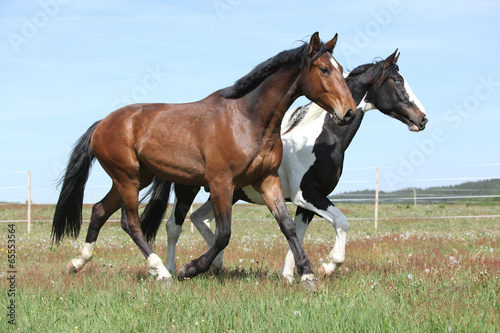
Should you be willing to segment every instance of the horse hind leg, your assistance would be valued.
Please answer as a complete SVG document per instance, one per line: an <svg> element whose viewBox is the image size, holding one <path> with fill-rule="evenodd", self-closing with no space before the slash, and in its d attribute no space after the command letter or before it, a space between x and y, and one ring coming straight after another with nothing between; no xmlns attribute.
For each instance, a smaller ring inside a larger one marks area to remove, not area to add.
<svg viewBox="0 0 500 333"><path fill-rule="evenodd" d="M200 189L200 187L194 187L175 184L174 187L175 195L175 199L172 212L166 224L167 234L167 257L166 268L172 275L176 275L175 261L176 249L176 245L182 232L182 226L192 204L196 196Z"/></svg>
<svg viewBox="0 0 500 333"><path fill-rule="evenodd" d="M322 265L319 271L320 276L327 276L331 275L335 271L345 262L345 250L347 235L349 228L346 216L335 206L333 204L327 211L323 218L327 219L335 229L336 237L335 244L331 252L327 255L326 260Z"/></svg>
<svg viewBox="0 0 500 333"><path fill-rule="evenodd" d="M314 212L304 209L301 207L297 207L294 222L295 223L297 236L301 244L303 244L303 242L307 228L310 222L314 216ZM292 283L294 279L295 262L291 248L289 246L284 263L281 270L281 275L287 282Z"/></svg>
<svg viewBox="0 0 500 333"><path fill-rule="evenodd" d="M166 223L167 235L167 256L166 267L169 272L172 276L176 274L175 260L176 252L176 245L182 232L182 222L176 220L176 216L175 212L178 208L177 209L177 204L178 200L176 196L174 203L172 212Z"/></svg>
<svg viewBox="0 0 500 333"><path fill-rule="evenodd" d="M310 201L304 199L296 204L304 208L312 211L329 222L334 227L336 234L335 244L331 252L326 256L326 260L319 269L319 276L329 276L345 262L345 248L349 226L345 216L328 198L315 190L311 190L307 195L310 199ZM322 209L317 207L323 207Z"/></svg>
<svg viewBox="0 0 500 333"><path fill-rule="evenodd" d="M81 270L93 257L95 246L98 235L102 227L111 215L120 208L120 196L115 186L113 186L106 196L99 202L94 205L92 209L92 213L85 242L79 249L76 258L71 259L67 266L68 273L75 273Z"/></svg>
<svg viewBox="0 0 500 333"><path fill-rule="evenodd" d="M193 202L201 187L192 187L175 184L175 192L176 198L172 212L167 222L168 245L167 254L167 262L166 266L171 274L175 274L175 249L182 230L182 225ZM209 248L213 246L215 241L215 236L209 226L211 221L214 217L212 205L210 198L207 202L190 215L190 219L202 236L207 244ZM211 265L210 270L213 274L218 274L222 267L223 261L223 251L221 251L214 260Z"/></svg>
<svg viewBox="0 0 500 333"><path fill-rule="evenodd" d="M122 200L122 212L121 225L123 230L126 231L139 248L147 260L148 264L150 268L149 272L153 275L157 275L157 281L163 281L169 284L172 282L172 277L157 254L153 251L147 242L141 229L138 211L138 194L140 187L135 185L133 180L125 177L125 180L119 183L118 187Z"/></svg>

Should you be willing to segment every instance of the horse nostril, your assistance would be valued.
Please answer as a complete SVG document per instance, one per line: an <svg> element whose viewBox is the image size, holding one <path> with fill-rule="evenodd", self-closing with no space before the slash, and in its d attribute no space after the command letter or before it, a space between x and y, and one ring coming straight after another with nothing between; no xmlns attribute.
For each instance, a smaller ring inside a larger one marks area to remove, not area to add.
<svg viewBox="0 0 500 333"><path fill-rule="evenodd" d="M349 109L346 113L344 117L344 122L348 123L352 121L354 116L354 113L352 109Z"/></svg>
<svg viewBox="0 0 500 333"><path fill-rule="evenodd" d="M421 124L423 125L427 124L428 120L427 116L425 115L424 114L421 120Z"/></svg>

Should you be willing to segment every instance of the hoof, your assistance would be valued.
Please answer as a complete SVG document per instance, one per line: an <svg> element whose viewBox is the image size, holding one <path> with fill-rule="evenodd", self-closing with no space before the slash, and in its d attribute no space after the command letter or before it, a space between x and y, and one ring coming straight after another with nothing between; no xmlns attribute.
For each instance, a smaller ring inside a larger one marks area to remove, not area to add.
<svg viewBox="0 0 500 333"><path fill-rule="evenodd" d="M66 269L69 275L70 274L76 274L83 266L84 265L79 265L79 259L72 259L68 264Z"/></svg>
<svg viewBox="0 0 500 333"><path fill-rule="evenodd" d="M286 283L290 285L293 284L294 280L294 279L293 275L289 276L291 275L282 275L280 276L284 279Z"/></svg>
<svg viewBox="0 0 500 333"><path fill-rule="evenodd" d="M66 268L68 274L71 275L75 275L77 272L78 271L76 267L71 263L70 262L67 266L67 270Z"/></svg>
<svg viewBox="0 0 500 333"><path fill-rule="evenodd" d="M159 277L158 276L157 281L161 283L163 285L168 286L166 287L172 286L173 282L173 278L168 276L166 276L161 278Z"/></svg>
<svg viewBox="0 0 500 333"><path fill-rule="evenodd" d="M186 279L186 274L185 270L186 271L184 266L178 270L177 273L177 278L181 281Z"/></svg>
<svg viewBox="0 0 500 333"><path fill-rule="evenodd" d="M309 274L309 275L302 276L301 280L303 285L304 285L307 290L313 291L313 292L318 290L319 286L318 279L313 274Z"/></svg>
<svg viewBox="0 0 500 333"><path fill-rule="evenodd" d="M340 267L342 263L323 263L319 270L319 275L323 277L325 277L332 276L335 271Z"/></svg>
<svg viewBox="0 0 500 333"><path fill-rule="evenodd" d="M178 269L177 276L180 281L182 281L187 280L194 276L192 275L194 274L189 274L190 268L188 265L187 263L185 266L183 266L179 271Z"/></svg>
<svg viewBox="0 0 500 333"><path fill-rule="evenodd" d="M221 268L216 266L212 264L210 267L209 272L216 276L220 273Z"/></svg>

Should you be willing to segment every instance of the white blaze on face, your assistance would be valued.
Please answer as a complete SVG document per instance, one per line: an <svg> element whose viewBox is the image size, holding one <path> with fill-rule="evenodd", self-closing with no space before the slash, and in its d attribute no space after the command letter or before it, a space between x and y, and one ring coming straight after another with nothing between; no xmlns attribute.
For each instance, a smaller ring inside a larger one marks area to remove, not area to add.
<svg viewBox="0 0 500 333"><path fill-rule="evenodd" d="M333 56L330 56L330 60L332 64L337 70L339 73L340 71L340 67L338 63Z"/></svg>
<svg viewBox="0 0 500 333"><path fill-rule="evenodd" d="M422 113L426 114L425 108L424 107L417 97L416 97L411 88L409 84L405 78L399 73L403 78L404 86L405 89L409 96L409 100L414 103L419 108Z"/></svg>

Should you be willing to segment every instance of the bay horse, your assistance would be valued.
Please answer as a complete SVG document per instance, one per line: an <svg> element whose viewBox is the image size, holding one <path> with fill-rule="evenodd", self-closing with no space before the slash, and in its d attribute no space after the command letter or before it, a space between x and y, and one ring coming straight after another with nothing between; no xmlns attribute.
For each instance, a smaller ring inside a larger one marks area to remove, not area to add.
<svg viewBox="0 0 500 333"><path fill-rule="evenodd" d="M79 140L73 150L62 181L62 187L54 215L51 238L53 243L60 243L64 236L77 237L81 228L83 191L93 162L96 158L112 180L112 187L106 196L94 205L85 242L68 265L68 271L75 272L81 270L92 257L100 229L110 216L121 207L121 226L130 236L146 258L152 275L158 275L157 279L171 283L173 278L147 242L153 235L143 233L138 213L139 191L149 185L153 178L189 186L208 186L211 191L211 200L216 223L215 239L210 249L199 258L188 263L177 273L180 279L190 278L208 270L215 257L227 246L231 233L231 213L234 191L245 186L251 186L260 194L275 217L292 250L302 282L311 289L317 288L317 279L311 269L309 261L296 234L295 226L286 208L278 172L282 156L282 146L280 127L285 112L296 99L303 95L322 106L340 126L354 120L356 105L342 75L342 68L332 56L338 35L326 43L321 42L318 33L314 33L309 42L294 49L283 51L257 66L233 85L215 92L199 102L180 104L132 104L116 110L100 121L93 124Z"/></svg>
<svg viewBox="0 0 500 333"><path fill-rule="evenodd" d="M331 223L336 232L335 246L320 269L320 275L329 275L344 262L346 237L349 228L346 217L327 197L337 186L342 173L345 152L361 125L365 112L372 109L378 109L384 114L397 119L408 126L408 130L417 132L425 129L428 119L424 108L412 91L407 80L400 74L397 62L399 56L397 50L383 61L359 66L347 75L346 82L358 107L354 121L349 125L340 127L328 113L314 102L287 112L282 125L283 157L279 172L286 200L294 203L297 207L295 221L298 238L302 243L307 227L316 214ZM175 273L175 247L181 232L181 227L190 206L199 190L175 184L176 199L172 213L167 222L168 244L166 268L173 274ZM209 245L213 243L213 232L204 222L208 222L213 218L211 198L189 217ZM152 189L154 198L144 212L143 221L161 218L166 210L166 202L159 203L163 186L161 179L155 179ZM262 198L250 186L235 191L233 201L241 200L252 203L263 204ZM294 261L293 254L289 248L281 273L284 278L291 282L293 278ZM218 271L222 265L222 252L215 260L213 270Z"/></svg>

